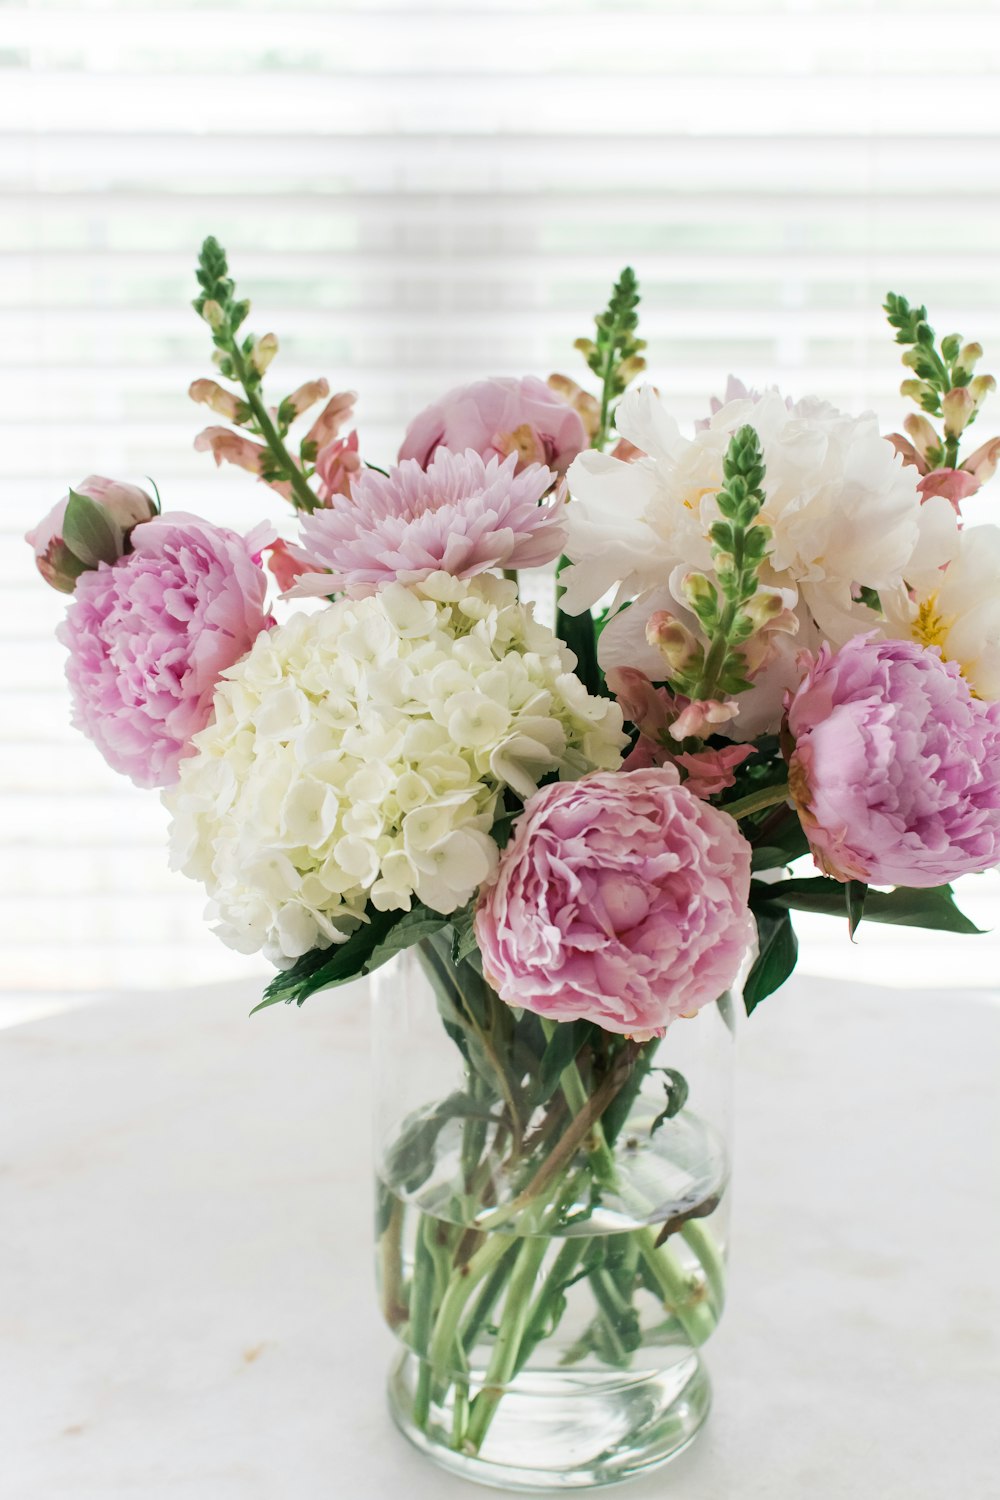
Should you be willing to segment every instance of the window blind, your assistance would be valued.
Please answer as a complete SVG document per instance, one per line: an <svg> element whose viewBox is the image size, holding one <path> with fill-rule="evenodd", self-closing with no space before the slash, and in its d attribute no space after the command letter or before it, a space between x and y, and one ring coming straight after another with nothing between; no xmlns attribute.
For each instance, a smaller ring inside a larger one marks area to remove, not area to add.
<svg viewBox="0 0 1000 1500"><path fill-rule="evenodd" d="M61 649L51 636L64 604L38 581L21 535L73 482L92 472L158 484L165 504L240 526L276 513L277 497L191 449L205 418L185 397L189 380L210 372L206 333L190 309L195 254L206 232L226 244L256 331L279 333L281 391L315 374L357 391L362 450L378 462L392 456L410 414L452 384L486 373L585 373L572 349L624 263L637 268L653 378L685 421L700 415L731 369L755 385L776 381L795 395L814 390L850 410L874 406L889 427L901 417L896 356L878 308L887 286L928 301L940 328L952 326L1000 351L1000 200L995 177L1000 18L991 0L942 8L925 0L790 0L786 2L506 0L503 5L415 0L196 3L80 0L73 5L0 2L0 480L3 486L3 713L0 734L0 904L6 929L4 985L60 989L142 981L158 985L237 974L258 966L223 949L203 926L201 891L165 871L164 817L155 797L124 784L68 726Z"/></svg>

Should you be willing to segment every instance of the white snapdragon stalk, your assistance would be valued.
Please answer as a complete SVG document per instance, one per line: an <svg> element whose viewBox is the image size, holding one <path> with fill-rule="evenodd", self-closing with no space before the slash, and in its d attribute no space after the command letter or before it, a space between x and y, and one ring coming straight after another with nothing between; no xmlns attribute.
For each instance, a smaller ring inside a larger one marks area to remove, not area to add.
<svg viewBox="0 0 1000 1500"><path fill-rule="evenodd" d="M317 613L301 613L257 639L250 653L227 674L216 695L215 720L195 739L196 753L182 763L179 786L164 798L172 812L172 863L206 885L220 936L241 951L261 950L281 965L314 948L340 942L359 925L369 901L378 911L409 910L414 896L439 913L450 913L466 903L495 869L499 850L490 833L504 786L527 798L546 774L573 779L589 770L617 768L625 741L619 707L587 693L573 673L570 653L517 599L516 585L488 575L464 582L438 573L417 590L394 584L364 601L342 600Z"/></svg>

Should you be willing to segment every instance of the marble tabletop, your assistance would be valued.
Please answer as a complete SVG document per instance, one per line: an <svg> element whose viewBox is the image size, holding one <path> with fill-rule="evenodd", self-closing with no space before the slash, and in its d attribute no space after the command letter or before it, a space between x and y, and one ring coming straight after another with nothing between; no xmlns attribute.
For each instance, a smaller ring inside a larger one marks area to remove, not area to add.
<svg viewBox="0 0 1000 1500"><path fill-rule="evenodd" d="M0 1032L0 1495L16 1500L451 1500L487 1493L428 1466L396 1435L384 1407L383 1380L392 1345L377 1316L371 1280L366 998L363 985L246 1019L254 994L243 984L120 996ZM908 993L799 977L762 1006L742 1034L731 1305L707 1353L715 1387L715 1408L698 1443L670 1466L622 1490L636 1500L983 1500L1000 1495L1000 992Z"/></svg>

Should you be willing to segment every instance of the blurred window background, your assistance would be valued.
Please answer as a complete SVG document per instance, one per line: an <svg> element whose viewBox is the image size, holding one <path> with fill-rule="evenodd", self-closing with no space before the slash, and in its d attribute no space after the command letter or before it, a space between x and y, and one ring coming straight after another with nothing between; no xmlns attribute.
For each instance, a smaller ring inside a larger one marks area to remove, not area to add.
<svg viewBox="0 0 1000 1500"><path fill-rule="evenodd" d="M573 350L625 262L638 270L651 376L685 422L701 415L731 370L756 387L775 381L795 396L813 391L852 411L874 406L888 432L902 420L897 354L879 308L889 286L927 304L940 333L955 328L1000 354L1000 192L996 181L1000 15L993 0L758 0L650 0L647 4L591 0L293 0L0 2L0 482L4 488L0 820L5 989L43 993L118 985L191 983L260 971L261 964L225 950L203 924L201 890L167 871L159 800L119 779L69 725L61 649L52 636L64 602L40 582L21 536L73 483L91 472L158 485L164 504L242 527L279 512L280 499L235 470L217 472L191 441L210 418L185 396L190 380L210 372L207 332L190 309L196 249L208 232L226 245L256 332L276 331L283 351L272 373L283 391L322 373L335 389L356 388L362 451L378 463L392 458L409 416L449 386L484 374L587 373ZM901 984L990 983L1000 943L862 927L865 978ZM841 923L801 919L805 969L859 975ZM987 926L1000 908L1000 879L964 882L965 909ZM997 490L985 492L972 517L986 520Z"/></svg>

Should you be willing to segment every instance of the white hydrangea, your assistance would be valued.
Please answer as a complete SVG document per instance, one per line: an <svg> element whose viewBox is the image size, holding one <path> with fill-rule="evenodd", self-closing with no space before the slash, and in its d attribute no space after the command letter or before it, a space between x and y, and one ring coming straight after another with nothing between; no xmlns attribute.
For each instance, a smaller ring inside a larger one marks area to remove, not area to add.
<svg viewBox="0 0 1000 1500"><path fill-rule="evenodd" d="M464 905L495 868L499 852L490 831L504 786L526 799L549 772L566 779L619 766L625 741L618 706L588 694L573 671L573 655L517 601L516 585L488 574L463 582L438 572L416 589L393 583L368 600L340 600L317 613L296 613L284 624L259 636L247 656L228 671L215 696L215 720L194 739L195 753L182 762L179 784L163 797L172 814L171 863L207 886L217 931L229 945L285 965L312 948L342 941L356 927L369 900L379 910L409 909L414 896L442 914Z"/></svg>
<svg viewBox="0 0 1000 1500"><path fill-rule="evenodd" d="M771 528L772 539L761 581L782 592L799 621L799 637L776 637L774 666L741 701L740 731L751 735L776 726L781 716L783 691L795 681L795 651L825 638L837 645L878 622L857 597L862 584L881 593L900 587L918 540L918 471L902 464L871 413L853 418L812 397L790 405L776 390L729 399L691 438L684 436L653 388L643 387L624 397L615 420L620 433L646 455L629 464L593 450L579 455L567 473L573 500L566 513L572 567L561 576L568 589L564 606L574 612L592 604L613 588L634 606L617 614L602 633L600 650L603 667L634 666L657 678L663 675L659 652L645 642L644 627L653 611L665 609L687 621L681 584L688 570L711 571L710 527L719 516L715 498L723 480L723 460L731 435L748 423L758 432L766 468L761 520Z"/></svg>

